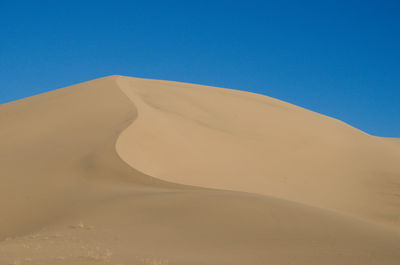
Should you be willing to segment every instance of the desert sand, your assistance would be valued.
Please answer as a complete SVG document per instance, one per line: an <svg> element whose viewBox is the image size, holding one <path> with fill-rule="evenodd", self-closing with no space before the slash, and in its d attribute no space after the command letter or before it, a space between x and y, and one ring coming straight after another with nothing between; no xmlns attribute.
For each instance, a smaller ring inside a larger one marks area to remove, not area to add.
<svg viewBox="0 0 400 265"><path fill-rule="evenodd" d="M75 264L136 265L201 265L400 265L400 139L371 136L343 122L263 95L221 88L174 82L117 76L109 76L9 103L0 105L0 264L65 265Z"/></svg>

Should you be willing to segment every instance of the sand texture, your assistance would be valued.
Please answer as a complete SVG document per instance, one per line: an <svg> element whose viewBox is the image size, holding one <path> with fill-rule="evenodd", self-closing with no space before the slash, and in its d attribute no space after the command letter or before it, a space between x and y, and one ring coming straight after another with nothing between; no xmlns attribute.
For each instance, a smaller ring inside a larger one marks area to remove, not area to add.
<svg viewBox="0 0 400 265"><path fill-rule="evenodd" d="M340 121L266 96L221 88L182 83L117 76L110 76L9 103L0 105L0 265L87 265L91 264L122 265L400 265L400 139L371 136Z"/></svg>

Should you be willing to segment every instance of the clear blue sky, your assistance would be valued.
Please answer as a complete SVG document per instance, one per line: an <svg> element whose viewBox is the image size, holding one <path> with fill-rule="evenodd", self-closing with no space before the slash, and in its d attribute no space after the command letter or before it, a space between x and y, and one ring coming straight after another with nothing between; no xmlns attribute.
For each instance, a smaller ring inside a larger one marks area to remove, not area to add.
<svg viewBox="0 0 400 265"><path fill-rule="evenodd" d="M380 0L312 1L250 1L189 1L12 1L0 0L0 103L17 99L103 76L114 74L197 83L250 91L272 96L339 119L374 135L400 137L400 2Z"/></svg>

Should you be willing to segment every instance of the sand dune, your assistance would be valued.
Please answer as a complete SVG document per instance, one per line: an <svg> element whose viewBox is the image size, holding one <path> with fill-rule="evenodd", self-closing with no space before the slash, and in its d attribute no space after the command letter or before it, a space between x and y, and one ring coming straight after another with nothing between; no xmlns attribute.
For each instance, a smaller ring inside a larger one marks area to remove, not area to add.
<svg viewBox="0 0 400 265"><path fill-rule="evenodd" d="M400 259L400 235L398 227L400 222L400 151L397 140L370 136L344 123L272 98L233 90L173 82L110 76L10 103L0 106L0 264L186 264L273 264L277 265L326 264L372 264L376 265L397 264Z"/></svg>

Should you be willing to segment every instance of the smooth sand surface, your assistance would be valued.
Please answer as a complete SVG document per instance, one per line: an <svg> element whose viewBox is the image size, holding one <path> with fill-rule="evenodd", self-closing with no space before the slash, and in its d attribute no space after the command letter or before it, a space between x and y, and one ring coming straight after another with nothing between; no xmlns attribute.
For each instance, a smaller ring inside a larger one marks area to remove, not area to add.
<svg viewBox="0 0 400 265"><path fill-rule="evenodd" d="M65 265L69 264L150 265L228 264L271 265L398 265L400 257L400 151L398 139L381 138L368 135L342 122L266 96L226 89L174 82L110 76L10 103L0 105L0 264Z"/></svg>

